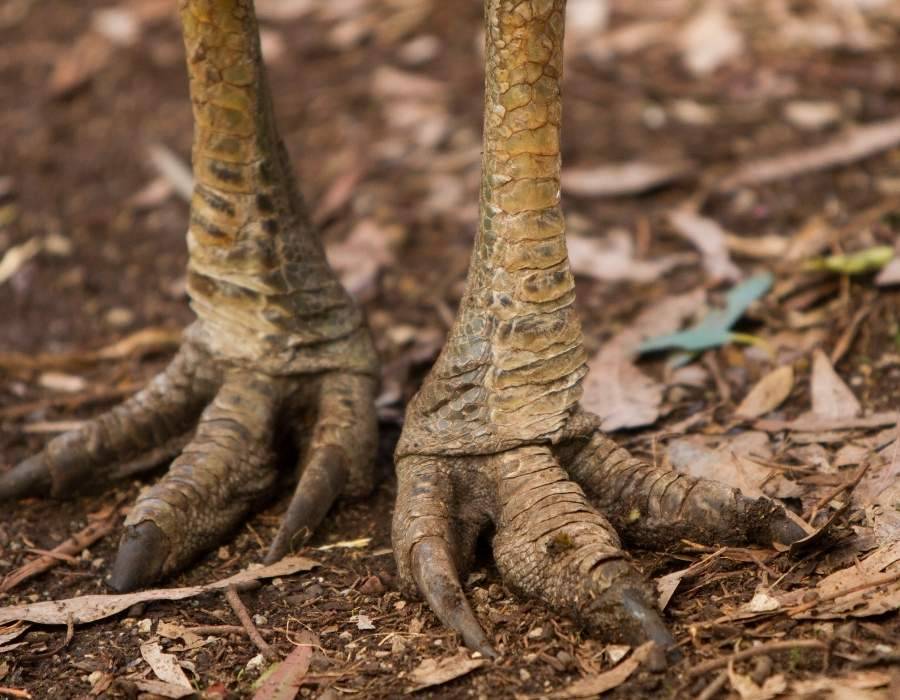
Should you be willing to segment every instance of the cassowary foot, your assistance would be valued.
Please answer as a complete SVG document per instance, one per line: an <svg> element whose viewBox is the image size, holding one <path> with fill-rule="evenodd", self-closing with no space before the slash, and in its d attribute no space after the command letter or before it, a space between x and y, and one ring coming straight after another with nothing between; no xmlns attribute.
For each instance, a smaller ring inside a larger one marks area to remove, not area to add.
<svg viewBox="0 0 900 700"><path fill-rule="evenodd" d="M404 456L397 460L398 492L393 535L400 576L410 589L418 589L442 622L457 632L469 647L486 655L495 655L463 592L459 576L470 567L478 537L491 531L494 562L507 585L521 594L539 598L555 610L580 622L603 639L630 644L654 641L665 650L675 643L656 607L654 590L621 548L618 531L626 542L659 548L686 538L706 543L791 542L806 534L785 515L783 508L766 499L750 499L723 485L676 474L635 459L593 428L592 416L577 413L570 422L574 432L558 446L530 445L495 454L466 457Z"/></svg>
<svg viewBox="0 0 900 700"><path fill-rule="evenodd" d="M129 514L111 577L111 585L122 592L145 586L180 569L225 538L270 491L276 479L275 438L286 431L300 449L299 482L267 559L276 560L308 538L339 495L360 496L372 489L372 460L377 436L373 402L376 384L372 377L345 371L280 376L254 372L219 361L187 340L169 366L136 395L110 411L51 441L42 452L29 458L0 477L0 502L30 496L67 496L87 485L95 486L134 476L178 455L162 479L140 495Z"/></svg>

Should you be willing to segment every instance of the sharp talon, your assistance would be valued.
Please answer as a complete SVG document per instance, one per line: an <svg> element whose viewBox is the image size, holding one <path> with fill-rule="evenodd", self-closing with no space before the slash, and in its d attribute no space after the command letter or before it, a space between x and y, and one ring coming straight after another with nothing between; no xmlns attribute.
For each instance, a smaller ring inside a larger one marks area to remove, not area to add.
<svg viewBox="0 0 900 700"><path fill-rule="evenodd" d="M51 486L51 479L49 469L42 453L25 460L12 469L0 476L0 501L15 500L29 496L34 496L48 492Z"/></svg>
<svg viewBox="0 0 900 700"><path fill-rule="evenodd" d="M497 658L497 653L489 643L471 608L459 581L454 564L447 545L442 539L430 537L422 540L414 546L411 554L412 572L418 586L432 610L443 623L461 635L466 646L488 658Z"/></svg>
<svg viewBox="0 0 900 700"><path fill-rule="evenodd" d="M655 642L659 648L663 664L665 662L665 651L675 645L675 641L656 609L645 602L644 596L632 589L627 589L621 592L622 605L631 623L639 628L644 640ZM660 659L656 659L657 664Z"/></svg>
<svg viewBox="0 0 900 700"><path fill-rule="evenodd" d="M274 563L282 558L297 545L305 542L321 521L340 494L346 481L347 471L342 451L334 446L326 445L315 452L304 470L278 532L265 559L266 564Z"/></svg>
<svg viewBox="0 0 900 700"><path fill-rule="evenodd" d="M163 566L169 552L169 544L167 538L156 524L148 520L135 525L126 527L109 581L110 586L120 592L129 592L149 584L158 579L163 571Z"/></svg>

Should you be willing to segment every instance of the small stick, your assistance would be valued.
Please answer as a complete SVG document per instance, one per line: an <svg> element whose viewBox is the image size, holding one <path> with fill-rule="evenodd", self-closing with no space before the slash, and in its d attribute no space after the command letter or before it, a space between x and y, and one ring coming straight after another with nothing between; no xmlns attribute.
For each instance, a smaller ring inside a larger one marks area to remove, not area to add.
<svg viewBox="0 0 900 700"><path fill-rule="evenodd" d="M265 658L272 662L279 659L278 653L265 641L253 622L234 585L229 585L226 591L226 599L239 619L243 628L253 643L258 648Z"/></svg>
<svg viewBox="0 0 900 700"><path fill-rule="evenodd" d="M0 686L0 695L6 695L15 698L19 698L29 700L33 697L27 690L18 689L4 686Z"/></svg>
<svg viewBox="0 0 900 700"><path fill-rule="evenodd" d="M835 498L844 492L852 492L862 479L868 470L871 463L869 458L859 469L856 474L851 480L842 483L835 487L820 498L814 505L810 513L809 521L813 520L818 512Z"/></svg>
<svg viewBox="0 0 900 700"><path fill-rule="evenodd" d="M242 634L246 633L246 629L242 626L238 625L226 625L203 625L185 628L185 631L198 635L235 634ZM273 634L274 630L267 628L260 630L257 628L260 633L268 635Z"/></svg>
<svg viewBox="0 0 900 700"><path fill-rule="evenodd" d="M900 580L900 571L896 571L872 579L862 584L836 591L816 599L807 603L800 604L785 611L792 617L815 607L819 604L826 602L870 588L893 583Z"/></svg>
<svg viewBox="0 0 900 700"><path fill-rule="evenodd" d="M798 640L780 641L768 643L749 648L731 655L722 657L698 664L687 671L687 676L697 676L713 670L727 666L729 663L753 657L760 654L796 648L810 648L827 649L827 645L819 640Z"/></svg>
<svg viewBox="0 0 900 700"><path fill-rule="evenodd" d="M79 554L85 549L112 532L115 528L118 517L118 510L119 502L109 507L88 516L91 521L85 528L78 532L46 554L28 562L9 574L0 583L0 592L7 592L24 581L46 572L58 565L67 557Z"/></svg>
<svg viewBox="0 0 900 700"><path fill-rule="evenodd" d="M696 698L696 700L711 700L724 686L728 679L728 674L726 671L722 671L712 682L710 682Z"/></svg>

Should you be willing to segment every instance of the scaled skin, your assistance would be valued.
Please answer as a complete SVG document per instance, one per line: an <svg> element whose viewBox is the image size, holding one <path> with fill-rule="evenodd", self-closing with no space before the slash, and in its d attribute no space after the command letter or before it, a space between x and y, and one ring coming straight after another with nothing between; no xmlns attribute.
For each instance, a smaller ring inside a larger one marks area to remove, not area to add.
<svg viewBox="0 0 900 700"><path fill-rule="evenodd" d="M485 110L480 219L465 295L445 347L418 394L411 401L395 456L399 488L392 535L400 576L409 588L418 587L441 619L459 632L471 647L493 653L459 586L458 572L469 567L478 535L491 531L495 562L508 585L584 622L606 638L635 644L651 639L666 647L673 642L655 610L653 589L631 565L606 514L627 539L657 548L685 538L706 542L794 540L804 535L772 501L747 499L734 490L712 482L696 480L637 461L598 432L599 420L578 408L586 359L567 254L560 198L560 90L565 0L486 0L486 44Z"/></svg>
<svg viewBox="0 0 900 700"><path fill-rule="evenodd" d="M180 0L180 9L195 125L193 155L195 185L188 232L188 292L198 320L186 330L182 348L168 368L138 395L77 431L56 438L40 453L0 478L0 499L49 493L64 495L82 484L129 476L179 454L164 477L141 495L129 514L111 582L122 591L148 584L183 567L224 538L269 493L276 479L275 444L286 433L299 447L302 478L268 557L277 558L298 545L314 529L338 495L362 496L370 491L377 428L373 406L379 366L363 316L326 262L322 245L297 190L286 151L278 135L260 51L257 25L251 0Z"/></svg>

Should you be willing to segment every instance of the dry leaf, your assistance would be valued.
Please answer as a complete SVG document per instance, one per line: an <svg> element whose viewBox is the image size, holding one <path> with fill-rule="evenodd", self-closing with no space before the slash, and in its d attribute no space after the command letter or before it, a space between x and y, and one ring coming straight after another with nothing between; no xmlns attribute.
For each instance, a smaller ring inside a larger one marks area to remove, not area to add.
<svg viewBox="0 0 900 700"><path fill-rule="evenodd" d="M685 177L692 171L691 165L685 162L655 163L643 161L630 162L586 168L577 167L564 169L561 178L562 191L568 195L588 197L612 197L642 193Z"/></svg>
<svg viewBox="0 0 900 700"><path fill-rule="evenodd" d="M755 422L754 427L759 430L770 432L791 431L816 433L820 432L861 429L872 429L896 424L898 413L894 412L880 412L861 417L838 419L824 418L810 414L805 414L793 420L762 419Z"/></svg>
<svg viewBox="0 0 900 700"><path fill-rule="evenodd" d="M150 666L157 678L165 683L190 690L191 684L174 655L163 652L159 643L154 641L141 644L140 649L141 655Z"/></svg>
<svg viewBox="0 0 900 700"><path fill-rule="evenodd" d="M861 413L862 407L852 392L835 371L829 359L821 350L814 350L811 380L812 413L823 418L836 419L851 418L857 416Z"/></svg>
<svg viewBox="0 0 900 700"><path fill-rule="evenodd" d="M139 603L157 600L180 600L192 597L211 591L224 589L231 585L238 585L262 579L284 576L310 570L319 564L305 557L292 556L285 558L274 564L246 569L230 577L206 585L165 589L153 589L127 594L101 595L89 595L60 600L35 603L0 608L0 624L20 620L50 625L65 625L71 620L72 624L82 624L106 618Z"/></svg>
<svg viewBox="0 0 900 700"><path fill-rule="evenodd" d="M44 372L38 377L38 384L44 388L59 392L72 393L83 391L87 388L87 382L81 377L60 372L52 371Z"/></svg>
<svg viewBox="0 0 900 700"><path fill-rule="evenodd" d="M50 80L49 87L50 94L54 97L62 97L80 87L93 78L95 74L104 68L112 57L114 46L107 38L95 32L87 32L58 55Z"/></svg>
<svg viewBox="0 0 900 700"><path fill-rule="evenodd" d="M564 688L549 695L552 698L581 698L594 697L619 686L626 681L651 654L656 646L654 642L648 642L635 649L630 657L610 670L597 674L587 675L583 677Z"/></svg>
<svg viewBox="0 0 900 700"><path fill-rule="evenodd" d="M467 674L476 669L485 665L487 661L482 658L471 658L468 652L463 651L456 655L438 660L433 658L425 659L407 675L416 685L408 690L413 692L445 683Z"/></svg>
<svg viewBox="0 0 900 700"><path fill-rule="evenodd" d="M8 248L0 261L0 285L12 278L21 268L27 262L41 251L43 246L41 239L34 237L24 243Z"/></svg>
<svg viewBox="0 0 900 700"><path fill-rule="evenodd" d="M786 119L795 126L805 130L820 130L839 121L841 117L841 110L837 104L831 102L817 101L803 101L799 100L790 102L783 108Z"/></svg>
<svg viewBox="0 0 900 700"><path fill-rule="evenodd" d="M684 64L694 76L704 76L714 71L723 65L739 56L744 51L744 39L735 27L723 3L718 0L710 0L703 5L700 11L691 18L681 31L678 38Z"/></svg>
<svg viewBox="0 0 900 700"><path fill-rule="evenodd" d="M149 679L140 679L135 681L135 686L140 690L157 697L170 698L174 700L190 696L195 694L193 689L161 681Z"/></svg>
<svg viewBox="0 0 900 700"><path fill-rule="evenodd" d="M189 166L176 154L163 144L156 143L148 146L147 150L150 161L160 175L167 180L175 192L181 196L185 201L190 202L192 198L194 185L192 172Z"/></svg>
<svg viewBox="0 0 900 700"><path fill-rule="evenodd" d="M757 685L749 675L740 674L734 671L732 662L728 667L728 677L732 688L736 691L742 700L771 700L787 690L787 683L783 674L778 674L768 677L761 686Z"/></svg>
<svg viewBox="0 0 900 700"><path fill-rule="evenodd" d="M689 241L701 252L704 268L714 282L725 281L737 281L742 277L741 272L729 257L725 231L718 223L711 219L697 214L681 207L669 213L668 219L675 232Z"/></svg>
<svg viewBox="0 0 900 700"><path fill-rule="evenodd" d="M702 307L706 296L702 289L686 294L668 298L642 312L629 327L610 339L589 362L589 373L584 382L583 407L601 417L603 429L609 431L626 427L636 427L653 423L658 417L663 387L640 371L633 363L640 343L649 336L677 329L685 319L696 314Z"/></svg>
<svg viewBox="0 0 900 700"><path fill-rule="evenodd" d="M725 191L791 178L812 172L844 165L875 155L900 143L900 118L892 119L855 128L822 145L748 163L738 168L736 172L720 181L717 189Z"/></svg>
<svg viewBox="0 0 900 700"><path fill-rule="evenodd" d="M327 245L327 258L348 292L359 299L365 299L374 294L378 275L383 268L394 261L391 240L387 230L370 219L361 219L343 242Z"/></svg>
<svg viewBox="0 0 900 700"><path fill-rule="evenodd" d="M253 700L293 700L298 693L303 680L309 668L312 657L313 645L317 641L308 633L304 633L303 643L297 645L294 649L283 661L276 665L274 669L253 697Z"/></svg>
<svg viewBox="0 0 900 700"><path fill-rule="evenodd" d="M784 256L789 246L789 239L775 234L750 237L725 233L725 241L729 251L741 256L758 259L779 258Z"/></svg>
<svg viewBox="0 0 900 700"><path fill-rule="evenodd" d="M876 284L880 286L888 286L900 284L900 255L898 255L881 270L875 280Z"/></svg>
<svg viewBox="0 0 900 700"><path fill-rule="evenodd" d="M617 281L628 280L638 282L649 282L655 280L676 267L693 261L693 256L679 255L669 255L653 260L638 260L634 258L634 247L632 236L626 231L618 229L612 231L603 239L589 238L575 234L568 235L566 241L571 269L574 274L587 276L600 281Z"/></svg>
<svg viewBox="0 0 900 700"><path fill-rule="evenodd" d="M736 415L742 417L757 418L775 409L783 403L789 395L793 387L794 377L793 366L785 365L770 372L760 379L743 400L735 411Z"/></svg>

